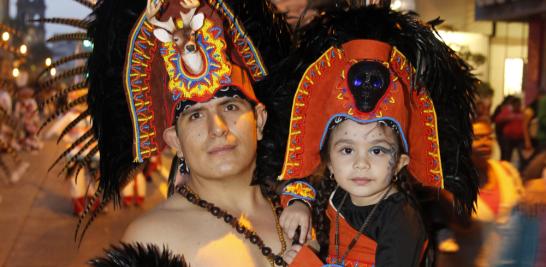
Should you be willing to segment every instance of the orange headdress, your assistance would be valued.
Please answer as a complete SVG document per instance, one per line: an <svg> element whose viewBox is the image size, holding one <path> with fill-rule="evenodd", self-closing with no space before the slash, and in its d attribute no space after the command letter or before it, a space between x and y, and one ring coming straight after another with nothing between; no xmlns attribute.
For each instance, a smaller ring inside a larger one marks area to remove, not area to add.
<svg viewBox="0 0 546 267"><path fill-rule="evenodd" d="M413 88L414 69L411 64L399 50L389 44L373 40L353 40L342 44L340 48L331 47L308 68L300 82L294 100L286 155L281 178L285 179L306 177L312 174L320 164L320 154L330 123L339 116L366 123L382 120L388 120L395 123L402 139L404 148L412 158L408 167L411 174L424 184L442 188L442 170L439 149L435 110L432 102L424 90Z"/></svg>

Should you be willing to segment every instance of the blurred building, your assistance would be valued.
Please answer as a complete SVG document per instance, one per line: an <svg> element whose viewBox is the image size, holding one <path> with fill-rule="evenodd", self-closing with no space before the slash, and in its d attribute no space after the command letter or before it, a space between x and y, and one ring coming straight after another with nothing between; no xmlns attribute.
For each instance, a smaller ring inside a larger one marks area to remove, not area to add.
<svg viewBox="0 0 546 267"><path fill-rule="evenodd" d="M17 8L16 13L15 21L19 29L24 29L25 34L23 42L31 46L45 43L45 27L43 23L35 23L31 21L46 17L45 16L45 11L46 9L45 0L17 0L16 7Z"/></svg>
<svg viewBox="0 0 546 267"><path fill-rule="evenodd" d="M495 91L493 98L493 107L502 101L505 95L514 94L526 97L527 91L528 65L532 62L529 39L531 29L529 21L524 19L517 20L511 19L486 18L480 15L482 11L477 3L486 2L494 6L498 6L497 2L509 3L518 2L546 2L542 0L442 0L391 0L391 7L409 5L405 2L415 6L413 10L420 14L422 19L426 21L439 18L444 21L437 29L440 37L463 58L474 67L474 72L478 78L490 84Z"/></svg>
<svg viewBox="0 0 546 267"><path fill-rule="evenodd" d="M9 5L10 1L8 0L0 0L0 23L6 23L9 17Z"/></svg>
<svg viewBox="0 0 546 267"><path fill-rule="evenodd" d="M511 23L524 23L528 24L528 32L525 41L527 44L528 56L525 62L524 89L524 94L527 104L535 98L539 90L546 90L546 51L545 33L546 29L546 1L540 0L511 0L495 1L475 0L476 20Z"/></svg>
<svg viewBox="0 0 546 267"><path fill-rule="evenodd" d="M21 69L27 70L30 75L30 80L33 81L37 73L42 69L45 59L51 54L45 43L45 39L46 33L44 24L39 22L34 21L45 17L45 13L46 9L45 0L12 0L16 2L16 10L12 25L20 34L17 38L17 42L27 45L28 49L28 54L24 61L20 63Z"/></svg>

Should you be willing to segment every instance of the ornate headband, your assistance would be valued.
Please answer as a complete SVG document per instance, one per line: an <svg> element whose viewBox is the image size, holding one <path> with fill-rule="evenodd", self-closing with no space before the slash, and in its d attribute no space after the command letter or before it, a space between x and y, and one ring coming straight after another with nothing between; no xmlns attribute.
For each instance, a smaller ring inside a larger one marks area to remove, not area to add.
<svg viewBox="0 0 546 267"><path fill-rule="evenodd" d="M165 1L149 0L146 9L137 22L130 36L125 66L124 82L131 113L134 137L133 146L134 162L141 162L152 155L163 146L161 138L156 138L164 129L172 125L174 110L178 103L187 100L198 102L208 101L221 89L226 87L235 88L242 92L247 99L258 102L252 87L253 82L261 80L267 75L267 71L257 50L228 5L222 1L213 0L203 1L195 0L179 1L171 0Z"/></svg>

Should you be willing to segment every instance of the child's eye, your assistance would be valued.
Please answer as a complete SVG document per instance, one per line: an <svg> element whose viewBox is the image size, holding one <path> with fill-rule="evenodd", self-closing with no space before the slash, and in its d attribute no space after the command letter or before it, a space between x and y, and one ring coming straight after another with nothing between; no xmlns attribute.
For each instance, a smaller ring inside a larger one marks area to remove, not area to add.
<svg viewBox="0 0 546 267"><path fill-rule="evenodd" d="M341 149L340 150L341 154L346 155L348 155L352 153L353 151L353 149L351 148L346 147Z"/></svg>
<svg viewBox="0 0 546 267"><path fill-rule="evenodd" d="M373 147L370 149L370 153L374 155L379 155L384 154L389 152L390 150L386 149L388 148L380 147Z"/></svg>
<svg viewBox="0 0 546 267"><path fill-rule="evenodd" d="M228 111L235 111L239 110L239 107L237 105L233 104L229 104L225 106L225 110Z"/></svg>

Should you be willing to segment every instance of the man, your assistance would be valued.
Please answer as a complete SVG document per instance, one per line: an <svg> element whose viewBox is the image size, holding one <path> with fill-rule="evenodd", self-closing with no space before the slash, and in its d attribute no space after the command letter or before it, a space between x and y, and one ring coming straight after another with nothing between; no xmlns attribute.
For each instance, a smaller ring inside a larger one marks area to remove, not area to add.
<svg viewBox="0 0 546 267"><path fill-rule="evenodd" d="M272 135L282 136L285 126L276 114L276 105L290 104L291 94L283 92L273 101L276 95L265 90L269 66L281 60L288 53L289 35L288 26L268 1L215 1L181 0L160 1L148 0L143 16L138 17L128 37L129 43L125 52L123 75L125 97L115 96L111 89L104 85L114 80L101 68L114 64L104 62L112 57L100 57L101 53L120 54L104 43L119 45L119 40L103 40L101 34L120 21L111 18L117 8L122 15L126 9L137 10L134 3L105 1L94 10L97 18L94 24L95 51L90 60L91 98L96 130L105 131L98 137L101 150L101 175L99 190L104 190L103 197L116 197L118 187L127 181L127 176L117 177L113 174L136 170L130 162L143 162L161 149L163 141L177 152L181 171L189 178L169 199L131 224L126 231L122 241L126 243L121 249L110 250L106 258L95 260L93 264L100 266L106 262L116 266L123 255L139 250L139 256L126 264L145 264L139 260L154 253L166 253L181 256L192 266L268 266L281 265L286 243L277 216L276 199L271 198L267 181L273 180L282 163L282 144L273 142ZM125 155L128 148L119 144L127 144L125 121L131 121L133 154L129 162ZM266 127L268 114L264 105L270 105L274 120ZM121 118L120 114L129 104L130 118ZM116 105L118 109L107 112ZM115 124L115 133L110 124Z"/></svg>
<svg viewBox="0 0 546 267"><path fill-rule="evenodd" d="M164 132L165 141L177 151L178 156L185 159L190 171L190 178L186 185L199 197L216 206L221 207L241 221L247 221L248 226L261 236L265 244L270 247L275 254L279 254L284 246L284 237L274 230L279 228L278 220L270 202L262 193L259 186L250 186L256 163L256 142L262 138L262 133L267 117L264 104L257 104L254 108L246 99L230 97L223 97L195 104L181 114L176 124ZM130 225L122 241L130 243L137 242L164 245L176 253L183 254L188 262L196 266L265 266L269 263L260 250L221 218L217 221L207 210L193 204L179 194L174 194L171 198Z"/></svg>

